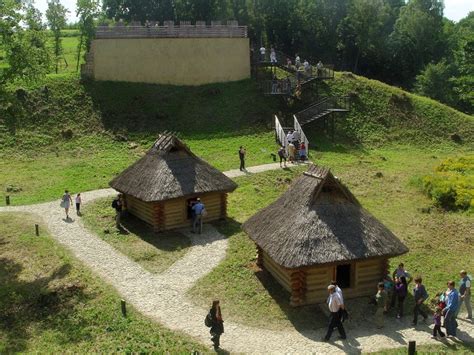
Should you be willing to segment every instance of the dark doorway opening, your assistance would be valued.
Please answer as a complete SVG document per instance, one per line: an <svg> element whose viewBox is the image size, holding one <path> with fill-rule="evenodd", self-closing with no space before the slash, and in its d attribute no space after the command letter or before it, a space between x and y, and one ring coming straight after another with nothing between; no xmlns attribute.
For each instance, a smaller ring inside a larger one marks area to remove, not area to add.
<svg viewBox="0 0 474 355"><path fill-rule="evenodd" d="M197 201L197 197L195 197L193 198L187 199L186 203L187 205L187 219L192 219L193 215L193 213L192 208Z"/></svg>
<svg viewBox="0 0 474 355"><path fill-rule="evenodd" d="M351 286L351 264L344 264L342 265L338 265L336 268L336 279L337 285L341 288L350 288Z"/></svg>

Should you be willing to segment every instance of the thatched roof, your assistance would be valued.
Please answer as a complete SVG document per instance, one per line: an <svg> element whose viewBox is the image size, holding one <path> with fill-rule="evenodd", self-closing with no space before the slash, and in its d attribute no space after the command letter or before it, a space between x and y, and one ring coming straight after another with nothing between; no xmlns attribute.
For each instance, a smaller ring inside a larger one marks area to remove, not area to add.
<svg viewBox="0 0 474 355"><path fill-rule="evenodd" d="M159 201L211 192L231 192L237 187L236 183L212 166L192 153L187 146L172 134L161 134L158 139L146 155L125 170L111 181L109 185L118 191L135 197L146 202Z"/></svg>
<svg viewBox="0 0 474 355"><path fill-rule="evenodd" d="M361 206L348 189L333 176L329 169L312 165L305 173L294 181L286 192L276 201L258 212L242 225L244 230L277 264L287 268L295 268L314 265L384 256L390 257L406 253L408 249L391 231Z"/></svg>

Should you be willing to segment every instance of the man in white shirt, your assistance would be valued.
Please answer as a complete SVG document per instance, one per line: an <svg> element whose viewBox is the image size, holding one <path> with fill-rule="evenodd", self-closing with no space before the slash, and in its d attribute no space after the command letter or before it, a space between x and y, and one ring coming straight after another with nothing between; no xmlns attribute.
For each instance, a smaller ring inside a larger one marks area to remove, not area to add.
<svg viewBox="0 0 474 355"><path fill-rule="evenodd" d="M294 130L292 134L293 136L293 142L300 142L301 136L300 138L300 134L299 132L295 130L295 132Z"/></svg>
<svg viewBox="0 0 474 355"><path fill-rule="evenodd" d="M286 136L288 143L292 143L294 139L293 131L291 129Z"/></svg>
<svg viewBox="0 0 474 355"><path fill-rule="evenodd" d="M340 310L344 308L344 304L342 300L340 295L336 291L336 286L332 285L329 285L328 288L329 297L328 297L327 301L330 313L329 323L328 328L326 335L323 339L325 341L329 341L333 331L333 329L337 327L340 335L341 339L346 339L346 335L340 316Z"/></svg>
<svg viewBox="0 0 474 355"><path fill-rule="evenodd" d="M297 69L301 66L301 62L300 58L298 54L296 54L295 61L295 65Z"/></svg>

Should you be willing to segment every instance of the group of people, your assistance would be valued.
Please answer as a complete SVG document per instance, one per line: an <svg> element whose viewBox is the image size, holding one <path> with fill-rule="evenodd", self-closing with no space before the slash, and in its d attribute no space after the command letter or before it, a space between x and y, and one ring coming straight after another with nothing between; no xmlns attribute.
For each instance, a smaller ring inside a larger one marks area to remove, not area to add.
<svg viewBox="0 0 474 355"><path fill-rule="evenodd" d="M65 190L65 192L62 197L60 203L60 208L64 208L66 216L66 221L70 219L69 215L69 211L72 204L73 206L73 200L71 195L68 190ZM74 198L76 210L76 213L79 217L81 214L81 210L80 212L82 201L81 193L77 193L75 198Z"/></svg>
<svg viewBox="0 0 474 355"><path fill-rule="evenodd" d="M456 319L460 310L461 304L465 305L467 312L467 319L472 319L471 296L471 279L463 269L460 273L461 279L458 291L455 287L455 282L451 280L447 282L447 289L436 297L436 305L433 315L433 338L448 336L456 337L458 323ZM404 303L408 293L408 286L413 279L401 263L391 276L387 275L378 285L378 290L371 302L376 305L375 318L375 323L378 329L384 328L384 319L391 309L397 303L397 319L403 318ZM329 341L333 330L337 328L342 339L346 339L346 334L343 325L343 321L347 316L342 291L334 281L328 287L329 296L327 302L330 313L328 329L323 341ZM429 297L421 277L416 277L414 281L413 294L414 301L412 326L416 326L420 314L426 324L428 315L423 308L426 301ZM446 327L446 335L440 328Z"/></svg>
<svg viewBox="0 0 474 355"><path fill-rule="evenodd" d="M305 142L301 140L301 136L299 132L295 130L290 130L287 134L286 139L288 143L288 149L281 145L278 151L278 155L280 160L280 167L284 167L282 165L283 162L286 168L287 158L290 162L294 164L298 161L305 161L307 158L307 148Z"/></svg>

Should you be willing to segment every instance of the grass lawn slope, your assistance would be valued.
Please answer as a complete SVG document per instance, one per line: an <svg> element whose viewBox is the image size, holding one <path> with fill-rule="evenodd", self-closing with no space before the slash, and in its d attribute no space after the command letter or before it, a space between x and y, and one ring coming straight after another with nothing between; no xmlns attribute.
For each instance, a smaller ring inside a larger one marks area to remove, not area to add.
<svg viewBox="0 0 474 355"><path fill-rule="evenodd" d="M205 352L207 348L191 339L166 329L144 317L128 305L128 318L122 317L120 310L120 297L112 288L106 285L95 277L66 251L45 234L45 226L39 226L42 232L41 237L36 237L31 227L37 220L31 215L21 214L0 213L0 353L191 353L195 351Z"/></svg>

